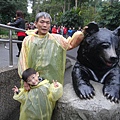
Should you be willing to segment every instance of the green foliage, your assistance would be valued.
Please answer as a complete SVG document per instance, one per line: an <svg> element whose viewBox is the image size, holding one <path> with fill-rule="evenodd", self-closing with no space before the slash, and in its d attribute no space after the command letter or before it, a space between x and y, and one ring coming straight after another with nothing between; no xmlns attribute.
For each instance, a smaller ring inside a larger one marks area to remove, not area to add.
<svg viewBox="0 0 120 120"><path fill-rule="evenodd" d="M9 35L9 31L5 29L0 28L0 35L7 35L8 36Z"/></svg>
<svg viewBox="0 0 120 120"><path fill-rule="evenodd" d="M34 22L35 18L35 16L38 12L43 11L48 12L51 16L53 20L52 24L64 25L68 27L76 27L80 26L82 27L88 24L89 22L94 21L98 22L99 24L108 28L112 30L113 29L120 25L120 20L119 22L120 14L120 9L119 11L120 5L120 1L117 1L117 0L112 3L115 3L111 5L111 0L77 0L77 9L75 9L76 3L75 5L75 0L30 0L33 4L33 12L32 14L28 14L27 11L27 0L0 0L0 23L5 24L6 24L11 21L13 22L13 17L14 19L16 10L22 10L24 13L26 21L27 20L30 22Z"/></svg>
<svg viewBox="0 0 120 120"><path fill-rule="evenodd" d="M80 9L79 8L77 9L72 9L68 11L67 11L63 14L61 18L60 23L68 27L73 27L78 28L79 26L83 26L83 19L82 18Z"/></svg>
<svg viewBox="0 0 120 120"><path fill-rule="evenodd" d="M8 40L9 36L9 30L8 30L4 28L0 28L0 38L5 38L6 39L7 38ZM12 37L13 39L17 39L17 36L15 31L13 29L12 32Z"/></svg>
<svg viewBox="0 0 120 120"><path fill-rule="evenodd" d="M27 11L27 0L0 0L0 22L3 24L5 24L11 21L13 21L13 19L15 16L17 10L22 10L25 15L26 15Z"/></svg>
<svg viewBox="0 0 120 120"><path fill-rule="evenodd" d="M120 9L119 11L120 7L120 3L115 4L117 3L115 3L113 4L108 6L104 6L101 12L100 13L100 17L101 17L99 22L102 27L106 27L111 30L113 30L119 26L120 24L120 19L119 21L120 17Z"/></svg>
<svg viewBox="0 0 120 120"><path fill-rule="evenodd" d="M92 0L90 1L84 2L81 7L82 15L84 21L84 25L86 25L90 22L93 21L98 22L100 18L99 13L100 12L102 8L100 7L102 7L101 4L102 4L101 0Z"/></svg>
<svg viewBox="0 0 120 120"><path fill-rule="evenodd" d="M38 1L33 7L33 11L34 11L33 15L35 18L35 16L38 12L42 11L49 12L47 13L51 14L51 16L53 19L54 21L54 15L58 15L56 14L59 13L63 11L62 9L63 5L63 3L64 2L55 0L47 1L43 1L42 4L40 0L38 0Z"/></svg>

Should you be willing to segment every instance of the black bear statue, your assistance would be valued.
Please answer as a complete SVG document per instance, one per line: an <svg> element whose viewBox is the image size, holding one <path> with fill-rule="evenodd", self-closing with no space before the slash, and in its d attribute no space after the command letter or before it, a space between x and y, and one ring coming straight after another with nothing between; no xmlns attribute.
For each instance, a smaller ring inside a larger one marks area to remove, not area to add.
<svg viewBox="0 0 120 120"><path fill-rule="evenodd" d="M92 80L100 83L103 84L103 95L112 102L119 103L120 97L120 73L119 60L120 48L119 50L120 44L120 26L113 31L109 30L106 28L99 28L97 23L93 22L92 22L88 24L88 28L86 30L86 34L84 40L80 43L79 48L77 52L77 60L74 66L72 71L72 75L73 87L78 97L79 97L82 99L90 99L94 97L95 96L95 92L94 88L90 82Z"/></svg>

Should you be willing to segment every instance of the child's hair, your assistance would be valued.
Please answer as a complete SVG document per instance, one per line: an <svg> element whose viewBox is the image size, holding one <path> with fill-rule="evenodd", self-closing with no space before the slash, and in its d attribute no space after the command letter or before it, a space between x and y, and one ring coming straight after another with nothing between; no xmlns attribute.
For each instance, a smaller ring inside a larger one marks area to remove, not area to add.
<svg viewBox="0 0 120 120"><path fill-rule="evenodd" d="M23 81L27 82L28 77L33 74L36 74L36 72L33 68L29 68L27 69L22 73L22 77Z"/></svg>

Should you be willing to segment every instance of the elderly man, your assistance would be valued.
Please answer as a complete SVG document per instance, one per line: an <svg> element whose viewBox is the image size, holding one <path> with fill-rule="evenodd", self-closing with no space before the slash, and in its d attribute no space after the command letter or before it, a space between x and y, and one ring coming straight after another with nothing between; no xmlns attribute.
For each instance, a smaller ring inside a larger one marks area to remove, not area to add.
<svg viewBox="0 0 120 120"><path fill-rule="evenodd" d="M64 38L62 35L49 33L50 26L52 21L51 17L48 13L44 12L41 12L36 15L35 24L37 29L33 30L29 30L26 32L28 35L24 40L22 44L21 54L20 55L18 63L18 72L21 78L21 75L25 69L30 68L34 68L41 76L42 77L50 80L50 84L54 78L55 81L56 80L62 84L63 84L64 78L65 67L66 59L66 51L74 48L78 46L82 40L83 40L84 36L83 32L79 31L74 33L74 34L72 37ZM26 86L25 82L24 85L24 86L26 90L29 90L29 86Z"/></svg>

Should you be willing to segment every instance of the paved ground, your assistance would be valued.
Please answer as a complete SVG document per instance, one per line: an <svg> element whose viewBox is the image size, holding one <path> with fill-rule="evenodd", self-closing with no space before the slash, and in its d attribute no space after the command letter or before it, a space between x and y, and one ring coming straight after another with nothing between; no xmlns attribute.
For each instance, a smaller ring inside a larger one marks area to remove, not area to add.
<svg viewBox="0 0 120 120"><path fill-rule="evenodd" d="M7 49L4 48L4 44L2 43L0 43L0 68L4 67L9 66L9 52L8 47L9 49L9 44L8 43L6 44L7 48ZM13 65L16 65L18 60L18 58L16 56L18 51L17 46L14 42L13 45Z"/></svg>

